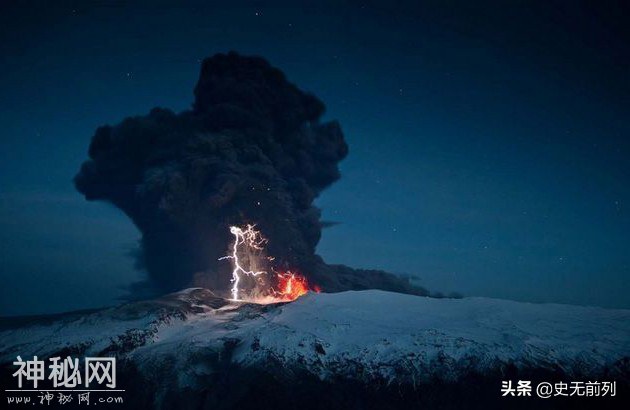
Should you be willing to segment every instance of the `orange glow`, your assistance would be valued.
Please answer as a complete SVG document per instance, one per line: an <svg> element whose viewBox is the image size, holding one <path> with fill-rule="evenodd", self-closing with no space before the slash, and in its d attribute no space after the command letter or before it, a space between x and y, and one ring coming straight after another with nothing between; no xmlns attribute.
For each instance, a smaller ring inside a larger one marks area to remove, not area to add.
<svg viewBox="0 0 630 410"><path fill-rule="evenodd" d="M277 273L278 281L278 288L277 295L280 299L292 301L307 293L309 291L308 280L303 276L289 271L285 273Z"/></svg>

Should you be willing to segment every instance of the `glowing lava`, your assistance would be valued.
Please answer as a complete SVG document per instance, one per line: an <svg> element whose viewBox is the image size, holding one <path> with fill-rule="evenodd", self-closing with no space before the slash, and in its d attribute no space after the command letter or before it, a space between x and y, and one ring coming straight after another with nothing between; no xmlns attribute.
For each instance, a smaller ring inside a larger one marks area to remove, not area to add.
<svg viewBox="0 0 630 410"><path fill-rule="evenodd" d="M230 226L230 232L234 237L234 241L231 247L231 253L218 260L231 259L233 266L231 281L232 285L231 292L232 300L239 301L244 300L240 294L239 284L241 283L242 275L250 276L258 279L246 295L246 300L255 303L274 303L286 301L292 301L305 294L309 291L309 285L306 277L292 271L280 272L271 269L275 275L265 281L263 277L267 275L269 271L261 269L275 258L265 256L264 251L267 240L255 229L255 225L247 225L243 228L236 226ZM313 289L317 292L321 291L316 285ZM278 286L272 286L271 282L276 282Z"/></svg>
<svg viewBox="0 0 630 410"><path fill-rule="evenodd" d="M278 284L279 290L275 293L280 299L292 301L305 294L309 291L307 279L303 276L293 273L289 271L289 272L281 274L277 274L278 280Z"/></svg>

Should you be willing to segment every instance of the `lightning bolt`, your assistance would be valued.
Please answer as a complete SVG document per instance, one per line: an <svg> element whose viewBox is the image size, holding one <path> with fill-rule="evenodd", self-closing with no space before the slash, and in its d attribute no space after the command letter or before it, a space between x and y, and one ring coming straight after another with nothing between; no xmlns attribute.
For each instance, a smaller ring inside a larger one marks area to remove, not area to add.
<svg viewBox="0 0 630 410"><path fill-rule="evenodd" d="M240 281L240 275L243 274L255 277L268 272L264 271L256 271L244 269L239 258L239 250L243 246L245 250L250 249L259 251L263 250L267 240L263 238L259 231L255 230L255 225L247 224L245 229L235 226L230 226L230 232L234 237L234 242L232 246L232 253L218 259L220 260L229 259L233 260L233 268L231 281L233 285L231 289L232 300L239 301L239 290L238 286Z"/></svg>

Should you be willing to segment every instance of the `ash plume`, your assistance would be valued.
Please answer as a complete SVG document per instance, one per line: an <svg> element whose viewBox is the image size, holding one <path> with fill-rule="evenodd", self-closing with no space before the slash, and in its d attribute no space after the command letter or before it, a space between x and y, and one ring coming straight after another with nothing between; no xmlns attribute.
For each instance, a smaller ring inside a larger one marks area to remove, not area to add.
<svg viewBox="0 0 630 410"><path fill-rule="evenodd" d="M320 211L313 203L320 193L340 177L338 163L349 154L339 123L319 121L325 109L321 100L290 83L282 72L260 57L247 57L231 52L203 60L200 76L194 91L195 98L192 109L177 113L165 108L154 108L147 115L128 117L115 126L106 125L97 129L89 147L89 159L84 162L74 181L77 189L88 200L101 200L110 202L122 210L142 233L137 265L148 273L147 282L134 288L138 293L143 287L162 293L197 284L217 289L229 289L228 267L217 259L224 255L231 240L229 225L256 224L269 240L268 253L276 257L275 264L299 270L327 291L374 288L413 293L424 293L405 280L381 271L361 271L342 266L327 265L314 253L325 222L320 221Z"/></svg>

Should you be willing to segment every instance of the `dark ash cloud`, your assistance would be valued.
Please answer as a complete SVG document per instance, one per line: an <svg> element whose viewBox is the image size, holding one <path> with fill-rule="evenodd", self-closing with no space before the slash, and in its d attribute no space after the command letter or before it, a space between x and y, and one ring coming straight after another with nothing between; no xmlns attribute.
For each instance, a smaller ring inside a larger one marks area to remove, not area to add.
<svg viewBox="0 0 630 410"><path fill-rule="evenodd" d="M336 291L349 289L378 288L413 293L423 293L407 281L381 271L360 271L345 267L326 265L314 251L326 222L320 221L320 210L312 204L317 196L340 177L338 163L348 155L348 148L338 122L320 122L325 107L319 99L288 82L284 74L260 57L246 57L233 53L218 54L203 61L192 109L178 114L163 108L155 108L147 115L130 117L115 126L102 126L96 130L89 147L89 159L85 161L75 179L76 188L89 200L109 201L125 212L142 233L138 263L148 274L147 286L158 292L168 292L192 285L202 277L206 286L222 289L229 288L229 274L217 259L224 254L231 239L229 225L255 223L269 240L268 249L278 266L300 270L325 290Z"/></svg>

